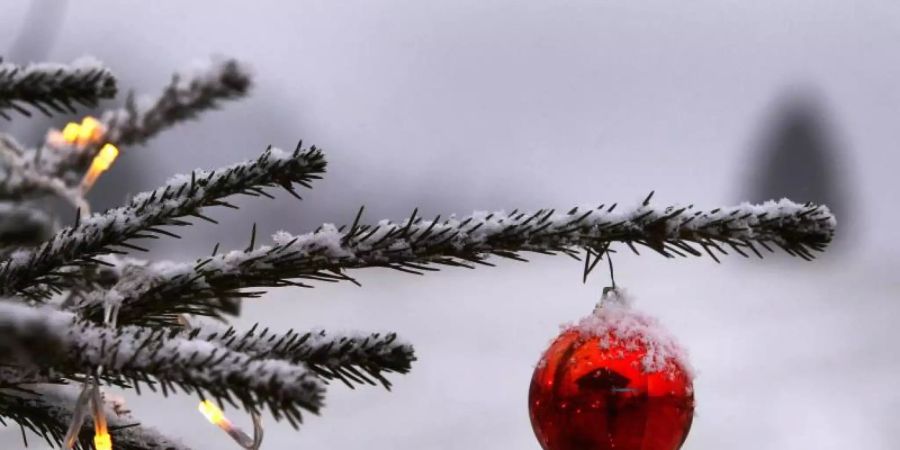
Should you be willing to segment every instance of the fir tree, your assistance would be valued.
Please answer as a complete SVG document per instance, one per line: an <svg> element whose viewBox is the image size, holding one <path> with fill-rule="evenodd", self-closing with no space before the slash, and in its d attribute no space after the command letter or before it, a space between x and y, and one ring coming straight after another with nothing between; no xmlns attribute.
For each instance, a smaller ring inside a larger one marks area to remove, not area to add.
<svg viewBox="0 0 900 450"><path fill-rule="evenodd" d="M393 334L335 334L320 330L270 330L262 324L241 331L226 325L244 298L260 296L266 288L314 287L322 282L351 282L355 270L378 266L421 275L446 266L469 268L494 265L498 257L523 261L528 253L563 254L582 260L586 277L617 243L637 253L643 248L667 257L742 255L760 257L779 248L793 256L810 260L831 242L836 222L826 206L782 200L702 211L689 206L655 207L650 199L629 208L613 204L557 210L478 212L466 217L420 218L415 210L406 220L367 222L361 208L352 223L342 226L326 224L306 234L277 233L269 243L257 243L255 226L246 248L214 252L190 262L148 261L130 256L144 250L141 240L178 237L178 229L202 221L216 223L211 216L217 207L235 208L228 199L239 194L263 198L280 189L297 198L326 173L326 151L300 144L293 150L265 149L257 158L218 169L179 175L157 189L136 195L124 206L93 214L84 195L121 150L127 152L171 126L247 94L252 84L249 72L236 60L217 60L200 71L177 75L156 98L127 98L125 106L48 133L46 141L36 149L18 144L11 136L1 135L0 237L2 241L0 323L0 415L44 437L50 444L69 444L83 448L110 448L100 437L106 427L115 449L185 449L181 444L140 423L102 395L99 387L111 385L166 393L182 391L213 403L233 405L255 415L265 410L298 428L305 413L320 413L327 382L391 386L393 373L407 373L415 359L413 347ZM87 60L68 65L0 65L0 115L67 112L116 95L115 77L97 61ZM73 223L60 229L40 199L60 197L77 211Z"/></svg>

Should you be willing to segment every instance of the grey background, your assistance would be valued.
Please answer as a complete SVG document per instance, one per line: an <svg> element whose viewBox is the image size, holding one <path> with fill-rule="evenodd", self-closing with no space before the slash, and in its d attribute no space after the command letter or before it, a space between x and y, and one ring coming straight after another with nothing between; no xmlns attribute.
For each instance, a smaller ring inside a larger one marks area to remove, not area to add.
<svg viewBox="0 0 900 450"><path fill-rule="evenodd" d="M897 337L899 243L896 210L900 99L900 5L891 1L477 1L239 1L169 2L41 0L44 13L26 22L27 1L8 1L0 6L0 47L21 63L32 55L61 62L92 53L121 75L121 86L156 93L174 70L214 52L243 58L255 67L258 82L252 98L165 133L146 147L130 149L96 185L92 201L100 209L164 182L169 175L255 156L269 143L290 148L301 137L328 150L329 175L300 203L283 194L275 201L240 201L243 211L216 210L222 226L197 225L183 241L157 246L153 256L186 259L205 253L219 240L227 248L245 246L253 221L267 234L279 229L302 233L323 222L348 222L362 203L370 220L405 217L416 205L427 215L486 209L558 207L616 201L632 204L655 188L658 203L693 203L702 208L732 204L752 196L768 169L762 155L791 97L811 98L826 129L832 188L842 200L841 240L829 256L812 263L778 257L756 262L729 257L720 266L708 259L677 261L622 253L616 260L617 277L638 299L638 306L658 316L688 347L696 370L697 416L685 449L893 449L900 445ZM534 363L562 323L589 313L606 279L601 274L582 286L579 263L564 257L535 257L530 264L503 262L496 269L451 270L420 278L378 270L356 273L365 286L329 285L312 290L280 290L247 306L241 324L263 321L276 329L323 326L335 330L395 330L415 344L420 358L410 375L394 378L394 392L332 385L323 417L309 417L299 432L268 420L265 448L398 449L538 448L527 419L526 392ZM144 420L198 448L235 448L195 411L195 398L162 398L125 393L128 403ZM1 125L24 139L35 139L55 119ZM17 428L0 432L4 448L22 447ZM802 161L787 171L804 172Z"/></svg>

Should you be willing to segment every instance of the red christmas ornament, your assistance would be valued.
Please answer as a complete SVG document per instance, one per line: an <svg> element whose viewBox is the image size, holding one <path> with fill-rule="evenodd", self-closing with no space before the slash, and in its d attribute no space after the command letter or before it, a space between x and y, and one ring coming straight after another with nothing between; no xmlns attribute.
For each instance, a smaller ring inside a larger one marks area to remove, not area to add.
<svg viewBox="0 0 900 450"><path fill-rule="evenodd" d="M529 409L533 429L544 450L677 450L682 446L692 423L694 407L692 380L683 352L678 345L653 318L631 309L620 293L614 291L593 313L575 325L567 327L545 352L534 372L529 394Z"/></svg>

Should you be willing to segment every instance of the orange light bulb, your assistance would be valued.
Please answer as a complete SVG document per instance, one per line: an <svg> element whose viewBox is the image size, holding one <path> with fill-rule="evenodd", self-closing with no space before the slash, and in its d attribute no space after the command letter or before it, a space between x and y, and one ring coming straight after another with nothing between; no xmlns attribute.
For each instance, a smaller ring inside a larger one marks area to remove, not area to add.
<svg viewBox="0 0 900 450"><path fill-rule="evenodd" d="M107 142L101 149L92 161L91 165L82 182L82 188L85 192L90 189L102 173L109 169L119 153L119 151L117 147Z"/></svg>

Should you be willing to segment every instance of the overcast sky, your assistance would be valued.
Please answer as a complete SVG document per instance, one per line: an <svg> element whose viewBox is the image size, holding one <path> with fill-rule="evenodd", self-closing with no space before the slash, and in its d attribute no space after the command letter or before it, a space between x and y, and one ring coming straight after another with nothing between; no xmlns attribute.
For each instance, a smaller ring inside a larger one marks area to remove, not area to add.
<svg viewBox="0 0 900 450"><path fill-rule="evenodd" d="M779 257L762 262L665 261L654 255L621 255L617 260L617 279L638 297L638 306L660 317L687 346L697 371L697 418L684 449L893 449L900 445L897 332L900 253L897 226L896 144L900 141L900 4L894 1L511 1L218 1L172 2L41 0L60 17L49 14L33 26L40 39L27 49L43 59L65 62L85 54L96 55L121 75L121 87L156 93L172 71L213 53L248 60L258 75L253 97L164 134L144 148L129 149L96 187L95 206L107 206L196 167L213 167L256 155L269 144L292 148L299 138L327 149L330 174L299 202L285 195L274 201L241 201L242 211L214 211L222 226L199 225L182 243L158 247L157 255L191 259L221 240L226 247L244 247L253 221L264 231L306 231L323 222L348 222L363 203L371 220L405 217L417 205L427 215L636 201L656 189L656 202L724 206L743 200L761 135L786 94L799 89L814 93L840 150L838 178L852 204L847 247L813 264ZM263 321L277 328L325 326L338 330L395 330L415 344L420 358L410 375L395 378L395 390L332 388L322 417L310 418L298 433L285 424L268 423L265 449L538 449L528 421L525 399L533 365L560 325L589 312L606 280L599 276L583 287L577 261L542 257L529 264L503 262L498 269L451 270L421 278L379 271L358 274L365 286L323 286L312 291L282 290L247 308L241 324ZM197 448L229 448L227 438L203 422L191 398L160 399L127 393L128 402L149 422ZM29 2L11 1L0 6L0 50L13 49ZM18 430L0 435L18 449ZM29 134L28 123L19 121L16 130Z"/></svg>

